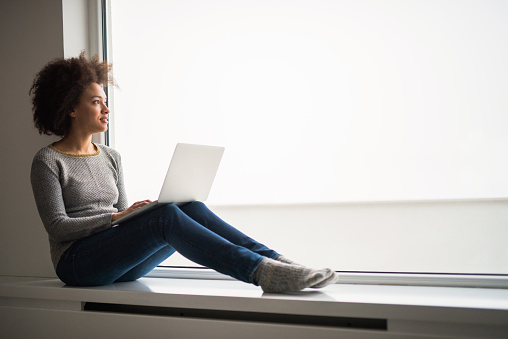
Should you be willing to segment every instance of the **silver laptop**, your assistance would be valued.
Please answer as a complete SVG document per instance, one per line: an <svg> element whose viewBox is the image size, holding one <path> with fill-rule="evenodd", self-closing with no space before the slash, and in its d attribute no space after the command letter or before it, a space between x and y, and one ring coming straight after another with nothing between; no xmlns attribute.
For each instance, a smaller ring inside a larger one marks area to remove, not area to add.
<svg viewBox="0 0 508 339"><path fill-rule="evenodd" d="M112 225L117 225L138 216L143 213L168 203L181 204L193 201L204 201L207 199L217 172L224 151L224 147L210 146L179 143L176 147L167 172L158 200L144 206L115 221Z"/></svg>

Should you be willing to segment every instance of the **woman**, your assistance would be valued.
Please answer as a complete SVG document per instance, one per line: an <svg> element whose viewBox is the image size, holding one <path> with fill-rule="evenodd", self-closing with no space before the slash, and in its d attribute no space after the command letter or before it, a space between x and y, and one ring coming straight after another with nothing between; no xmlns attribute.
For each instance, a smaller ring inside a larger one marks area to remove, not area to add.
<svg viewBox="0 0 508 339"><path fill-rule="evenodd" d="M87 60L83 52L78 58L56 59L47 64L36 76L30 91L32 98L34 122L40 133L59 135L60 140L40 150L33 159L31 179L34 196L40 216L49 236L51 256L58 277L68 285L85 286L102 285L118 282L135 280L145 275L176 251L192 261L245 282L259 285L266 292L281 292L298 291L308 287L319 288L335 282L338 276L330 269L315 270L297 264L245 235L216 216L202 202L193 202L179 207L169 204L115 227L112 222L150 202L149 200L139 201L128 207L123 180L120 154L113 149L92 142L92 134L107 131L109 111L102 86L113 82L109 75L111 65L99 62L97 56Z"/></svg>

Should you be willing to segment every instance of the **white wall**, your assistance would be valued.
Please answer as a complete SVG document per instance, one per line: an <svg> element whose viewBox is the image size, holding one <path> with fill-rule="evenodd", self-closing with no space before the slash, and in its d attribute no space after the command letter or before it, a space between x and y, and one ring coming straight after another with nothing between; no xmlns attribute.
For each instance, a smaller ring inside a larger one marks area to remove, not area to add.
<svg viewBox="0 0 508 339"><path fill-rule="evenodd" d="M74 28L67 35L64 43L62 0L5 0L0 2L0 40L2 44L2 52L0 56L0 88L1 112L0 137L4 146L0 168L0 184L2 195L0 199L0 275L47 276L54 276L53 268L49 257L49 248L46 234L38 215L32 194L29 178L32 158L36 151L53 141L55 137L41 136L33 126L30 99L28 93L35 74L51 59L65 56L75 55L88 46L85 26L86 12L86 0L67 2L67 25Z"/></svg>
<svg viewBox="0 0 508 339"><path fill-rule="evenodd" d="M0 185L2 194L0 198L0 275L17 275L50 276L54 275L48 254L49 248L46 234L38 215L33 198L29 179L32 157L37 150L50 143L52 138L39 136L38 132L33 126L30 100L28 94L34 76L46 62L54 58L63 56L62 0L9 0L0 2L0 39L2 46L0 57L0 91L1 113L0 136L3 146L0 169Z"/></svg>

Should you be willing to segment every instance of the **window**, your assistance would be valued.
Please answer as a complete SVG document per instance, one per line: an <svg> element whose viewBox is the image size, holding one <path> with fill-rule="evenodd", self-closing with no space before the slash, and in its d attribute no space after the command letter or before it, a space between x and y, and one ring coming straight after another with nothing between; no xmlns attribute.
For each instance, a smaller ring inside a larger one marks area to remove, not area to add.
<svg viewBox="0 0 508 339"><path fill-rule="evenodd" d="M119 88L112 95L114 102L110 143L122 153L129 198L133 201L157 196L175 144L181 142L226 145L225 155L208 204L236 226L278 250L310 265L324 264L350 271L487 273L508 274L508 251L501 240L506 238L508 183L508 159L504 154L508 142L507 125L508 47L506 43L508 5L498 1L291 1L287 0L253 1L143 1L111 0L111 56Z"/></svg>

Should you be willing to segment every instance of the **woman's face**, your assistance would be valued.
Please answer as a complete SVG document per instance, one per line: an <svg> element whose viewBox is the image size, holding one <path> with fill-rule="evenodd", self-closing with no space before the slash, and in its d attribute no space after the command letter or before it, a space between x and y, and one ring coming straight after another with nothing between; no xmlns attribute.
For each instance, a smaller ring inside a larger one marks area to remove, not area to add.
<svg viewBox="0 0 508 339"><path fill-rule="evenodd" d="M86 134L92 134L106 131L108 128L108 115L110 112L106 104L107 99L103 89L98 83L92 83L84 91L81 96L78 104L70 114L72 121L71 129L79 131Z"/></svg>

